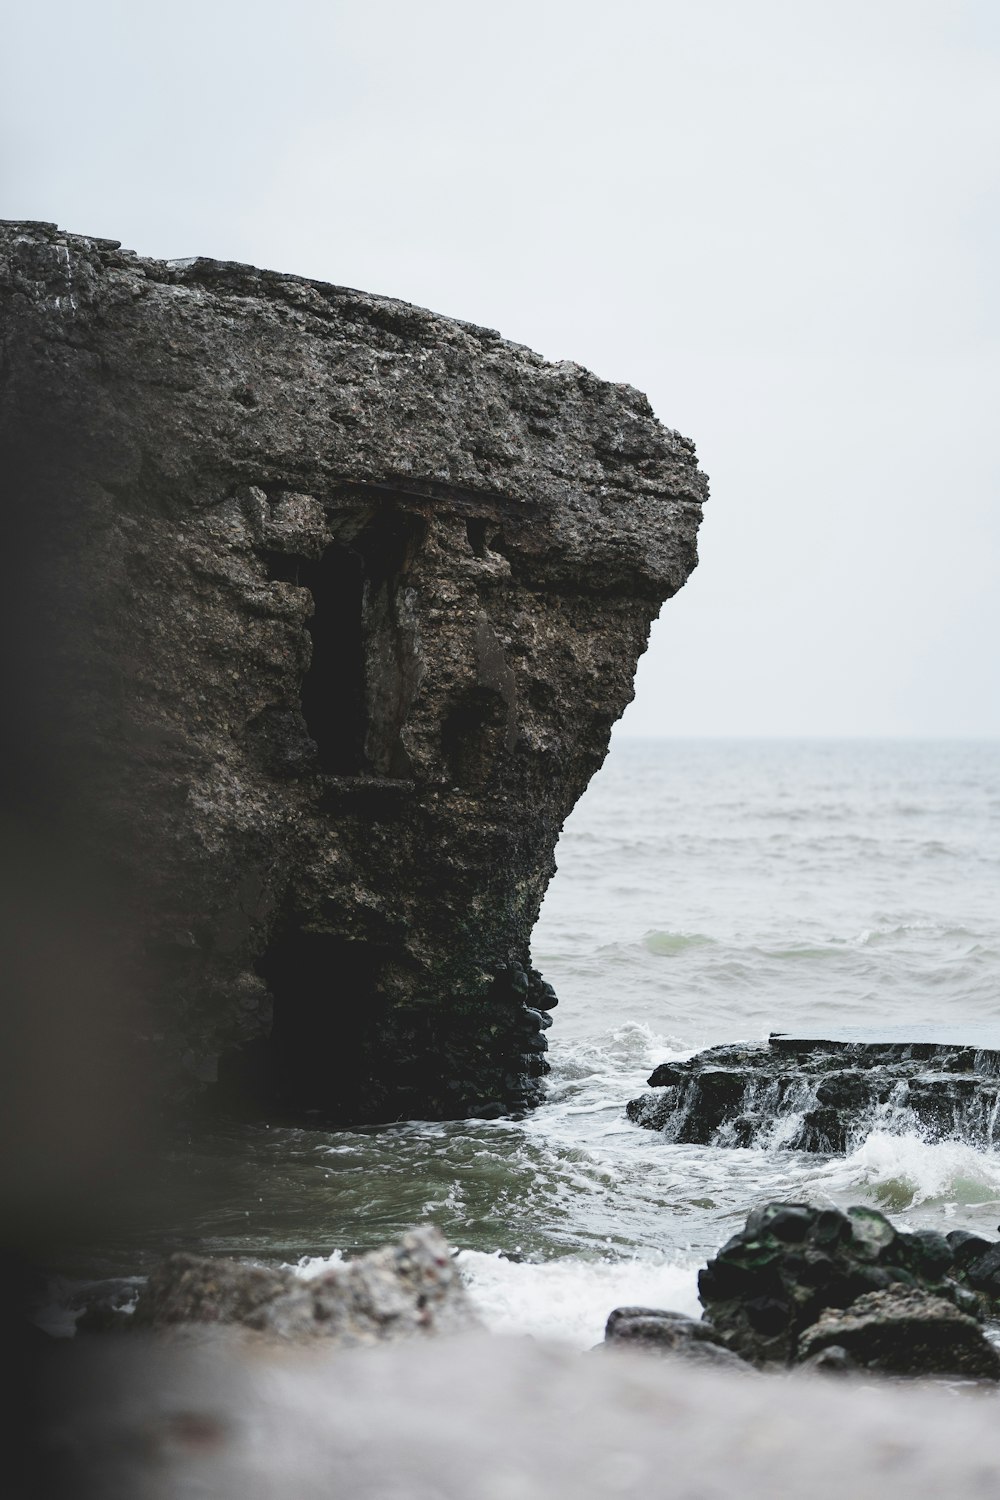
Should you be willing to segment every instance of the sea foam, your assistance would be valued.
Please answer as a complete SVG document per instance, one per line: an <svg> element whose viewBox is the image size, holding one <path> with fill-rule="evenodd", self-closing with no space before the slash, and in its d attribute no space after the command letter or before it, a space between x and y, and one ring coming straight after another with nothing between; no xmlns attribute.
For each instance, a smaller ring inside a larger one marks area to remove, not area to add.
<svg viewBox="0 0 1000 1500"><path fill-rule="evenodd" d="M516 1262L501 1255L465 1250L458 1255L459 1267L482 1318L492 1332L553 1338L586 1350L601 1340L608 1315L616 1306L639 1305L675 1310L696 1318L701 1317L696 1278L702 1259L682 1263L639 1259L619 1260L588 1260L570 1257L539 1263Z"/></svg>
<svg viewBox="0 0 1000 1500"><path fill-rule="evenodd" d="M960 1140L929 1141L914 1131L896 1133L875 1129L848 1157L828 1163L822 1174L838 1192L858 1187L885 1207L899 1211L933 1202L953 1211L960 1206L984 1207L995 1199L1000 1210L1000 1153L981 1151Z"/></svg>

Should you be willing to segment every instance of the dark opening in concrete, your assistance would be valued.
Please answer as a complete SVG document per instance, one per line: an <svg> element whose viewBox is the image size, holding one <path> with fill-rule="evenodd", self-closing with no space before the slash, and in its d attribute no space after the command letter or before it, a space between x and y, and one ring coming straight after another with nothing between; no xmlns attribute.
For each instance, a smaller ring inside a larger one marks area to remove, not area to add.
<svg viewBox="0 0 1000 1500"><path fill-rule="evenodd" d="M312 658L301 687L301 706L308 730L317 747L321 770L332 776L372 774L405 779L412 769L400 735L421 678L409 571L428 527L423 516L390 505L344 524L343 533L317 560L273 555L268 559L271 576L288 579L311 590L315 609L307 627L312 639Z"/></svg>
<svg viewBox="0 0 1000 1500"><path fill-rule="evenodd" d="M486 554L487 521L483 518L468 518L466 522L467 537L471 550L477 558L484 558Z"/></svg>
<svg viewBox="0 0 1000 1500"><path fill-rule="evenodd" d="M270 1039L259 1047L256 1057L238 1054L229 1061L228 1073L238 1086L227 1093L256 1094L261 1106L285 1115L315 1114L333 1122L350 1116L357 1107L357 1095L370 1088L371 1055L383 1006L380 996L379 973L386 954L376 945L292 929L274 940L257 966L273 997L274 1016Z"/></svg>
<svg viewBox="0 0 1000 1500"><path fill-rule="evenodd" d="M312 639L312 661L302 683L302 709L310 735L317 744L321 768L331 775L348 775L363 770L366 721L363 624L365 589L364 559L360 552L349 546L331 545L318 562L302 564L298 581L310 589L314 599L314 612L308 626Z"/></svg>

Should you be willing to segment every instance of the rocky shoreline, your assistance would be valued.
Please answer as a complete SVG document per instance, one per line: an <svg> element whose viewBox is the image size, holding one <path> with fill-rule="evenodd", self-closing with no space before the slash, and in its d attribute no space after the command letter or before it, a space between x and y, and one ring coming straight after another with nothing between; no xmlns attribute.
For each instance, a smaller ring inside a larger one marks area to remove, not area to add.
<svg viewBox="0 0 1000 1500"><path fill-rule="evenodd" d="M994 1391L1000 1379L1000 1347L984 1335L983 1318L1000 1310L1000 1245L966 1233L903 1232L874 1210L773 1203L759 1207L700 1273L701 1321L661 1308L619 1307L608 1317L602 1359L479 1332L479 1320L444 1239L436 1229L415 1229L399 1243L309 1276L233 1261L175 1253L154 1270L130 1318L120 1314L81 1324L86 1335L41 1360L46 1409L34 1432L31 1461L51 1497L76 1495L82 1483L104 1496L166 1500L196 1483L222 1499L277 1493L320 1497L335 1476L353 1475L350 1494L373 1497L432 1474L434 1496L489 1495L490 1436L504 1413L506 1468L530 1497L564 1492L581 1443L605 1476L578 1475L572 1493L605 1496L615 1474L663 1472L649 1457L664 1430L670 1434L670 1465L684 1467L703 1489L711 1476L759 1500L794 1492L839 1497L848 1478L857 1497L941 1494L939 1465L947 1455L950 1494L985 1494L1000 1474L989 1466L994 1407L953 1401L955 1386ZM878 1456L890 1414L921 1464L894 1489ZM903 1405L887 1377L947 1382L952 1392L909 1392ZM986 1443L971 1471L948 1440L969 1421L965 1442ZM831 1427L840 1445L834 1476L815 1465ZM624 1412L642 1413L622 1447ZM388 1436L398 1427L408 1438L399 1446ZM739 1444L733 1448L741 1419L750 1424Z"/></svg>
<svg viewBox="0 0 1000 1500"><path fill-rule="evenodd" d="M840 1209L774 1202L752 1210L743 1229L723 1246L698 1275L701 1321L668 1309L625 1305L608 1314L604 1347L631 1347L732 1369L851 1369L887 1374L1000 1380L1000 1350L982 1331L1000 1316L1000 1244L964 1231L900 1231L879 1211L863 1207ZM154 1268L128 1315L105 1303L91 1306L80 1319L79 1332L171 1331L227 1327L281 1343L331 1342L344 1348L480 1328L480 1320L444 1236L432 1227L409 1232L400 1243L311 1273L177 1251Z"/></svg>

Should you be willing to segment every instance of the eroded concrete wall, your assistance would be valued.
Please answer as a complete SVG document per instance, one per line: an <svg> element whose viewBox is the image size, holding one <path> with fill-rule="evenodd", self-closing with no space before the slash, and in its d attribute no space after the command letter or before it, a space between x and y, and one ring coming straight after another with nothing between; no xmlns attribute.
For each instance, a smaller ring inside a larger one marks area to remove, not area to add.
<svg viewBox="0 0 1000 1500"><path fill-rule="evenodd" d="M70 809L74 830L100 858L113 895L108 939L146 1010L142 1031L174 1091L219 1087L341 1122L498 1111L532 1101L544 1066L544 1018L554 999L530 964L529 943L563 821L605 755L611 726L626 705L652 617L691 572L705 486L690 442L657 423L643 395L566 363L554 365L484 329L355 291L218 261L158 262L43 224L0 228L0 456L7 489L8 534L25 563L19 618L43 665L24 694L18 731L40 747L53 805Z"/></svg>

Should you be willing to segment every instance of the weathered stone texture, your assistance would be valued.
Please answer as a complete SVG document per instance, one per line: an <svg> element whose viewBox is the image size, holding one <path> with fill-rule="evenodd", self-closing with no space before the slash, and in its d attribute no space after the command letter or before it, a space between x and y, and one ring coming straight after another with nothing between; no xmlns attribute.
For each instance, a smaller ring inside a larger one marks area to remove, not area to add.
<svg viewBox="0 0 1000 1500"><path fill-rule="evenodd" d="M135 1327L158 1328L208 1324L240 1326L272 1339L297 1341L319 1339L350 1347L430 1334L464 1332L480 1324L444 1236L432 1226L409 1231L398 1245L387 1246L307 1278L288 1268L273 1268L176 1252L154 1269L138 1300L133 1319Z"/></svg>
<svg viewBox="0 0 1000 1500"><path fill-rule="evenodd" d="M652 617L692 570L705 485L690 442L658 424L641 394L503 341L495 332L345 288L211 260L160 263L44 224L0 225L0 459L7 489L7 540L25 565L19 621L48 667L42 693L25 686L17 717L27 760L42 746L53 804L67 807L115 882L115 942L151 1009L147 1030L176 1088L218 1080L245 1093L256 1070L262 1097L341 1120L460 1115L530 1102L544 1067L543 1015L555 1001L530 968L529 943L562 823L605 754L611 726L626 705Z"/></svg>
<svg viewBox="0 0 1000 1500"><path fill-rule="evenodd" d="M799 1340L799 1357L804 1363L833 1347L842 1350L866 1369L911 1376L946 1374L993 1380L1000 1378L1000 1352L985 1338L977 1320L956 1308L951 1302L920 1289L896 1286L861 1296L845 1310L828 1309L813 1326L803 1331Z"/></svg>
<svg viewBox="0 0 1000 1500"><path fill-rule="evenodd" d="M723 1339L705 1319L699 1321L669 1310L630 1306L613 1309L606 1323L604 1344L596 1348L641 1350L661 1355L680 1356L690 1363L714 1366L747 1372L754 1370L752 1365L726 1347Z"/></svg>
<svg viewBox="0 0 1000 1500"><path fill-rule="evenodd" d="M744 1229L733 1236L699 1274L699 1296L714 1330L732 1350L760 1365L807 1362L828 1347L839 1349L844 1358L877 1370L911 1374L951 1373L994 1379L1000 1378L1000 1358L980 1327L985 1315L996 1315L992 1284L995 1247L961 1230L947 1237L933 1230L898 1231L881 1212L858 1205L842 1211L792 1203L770 1203L751 1210Z"/></svg>
<svg viewBox="0 0 1000 1500"><path fill-rule="evenodd" d="M671 1142L743 1147L778 1144L786 1148L820 1153L847 1152L866 1139L873 1128L904 1117L915 1128L936 1139L958 1138L991 1150L997 1137L1000 1102L1000 1055L995 1048L918 1041L896 1043L786 1039L778 1033L766 1043L718 1045L690 1058L659 1064L647 1081L658 1093L641 1095L627 1104L628 1118L645 1128L660 1131Z"/></svg>

